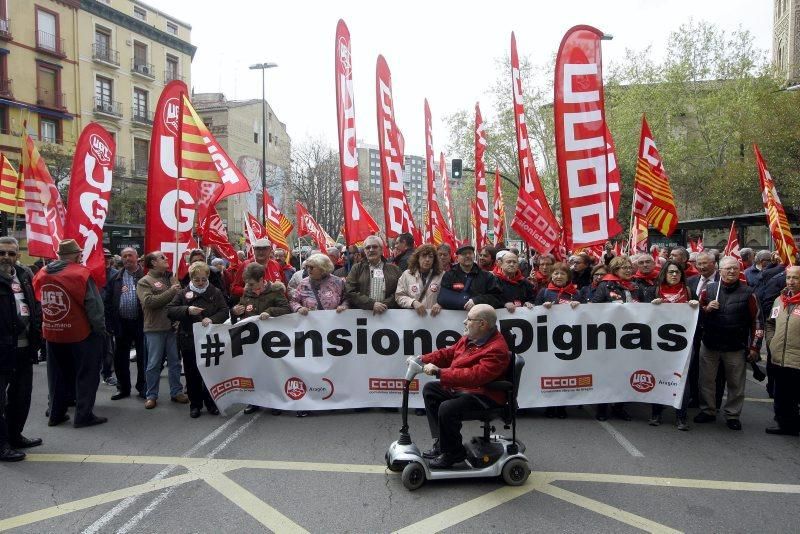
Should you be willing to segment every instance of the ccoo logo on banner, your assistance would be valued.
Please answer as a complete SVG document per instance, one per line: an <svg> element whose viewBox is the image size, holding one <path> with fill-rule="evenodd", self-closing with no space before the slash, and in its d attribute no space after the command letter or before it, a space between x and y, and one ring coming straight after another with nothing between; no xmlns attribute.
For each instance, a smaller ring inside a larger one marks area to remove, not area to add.
<svg viewBox="0 0 800 534"><path fill-rule="evenodd" d="M379 316L360 310L348 310L338 314L334 311L316 311L304 316L292 314L261 321L255 316L233 325L193 326L198 367L212 395L222 411L238 402L291 410L319 410L370 407L397 407L401 403L406 357L452 346L464 331L465 312L443 311L435 318L421 317L409 310L390 310ZM513 335L513 350L526 359L518 397L520 408L632 401L680 406L698 312L685 304L590 304L576 307L556 306L551 308L517 309L514 314L498 309L498 328ZM421 390L431 377L420 375L410 384L410 407L422 407Z"/></svg>

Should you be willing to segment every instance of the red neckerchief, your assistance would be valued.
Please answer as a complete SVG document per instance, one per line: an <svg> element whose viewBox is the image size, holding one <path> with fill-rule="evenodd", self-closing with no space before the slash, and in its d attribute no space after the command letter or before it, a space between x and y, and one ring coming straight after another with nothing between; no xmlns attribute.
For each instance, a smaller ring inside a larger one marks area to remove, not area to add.
<svg viewBox="0 0 800 534"><path fill-rule="evenodd" d="M502 270L494 274L499 278L499 279L515 285L519 284L520 282L524 280L524 277L518 269L512 277L508 277Z"/></svg>
<svg viewBox="0 0 800 534"><path fill-rule="evenodd" d="M687 262L687 264L684 270L684 274L685 278L688 278L692 276L698 275L700 274L699 272L693 264Z"/></svg>
<svg viewBox="0 0 800 534"><path fill-rule="evenodd" d="M628 280L623 280L617 276L612 274L608 274L603 277L603 281L608 281L615 282L624 288L630 291L634 291L638 288L632 281Z"/></svg>
<svg viewBox="0 0 800 534"><path fill-rule="evenodd" d="M493 269L492 268L492 272L494 275L499 277L502 273L502 270L499 264L496 263Z"/></svg>
<svg viewBox="0 0 800 534"><path fill-rule="evenodd" d="M640 279L646 281L651 282L655 281L659 274L659 272L654 269L650 273L644 274L637 270L637 271L633 278Z"/></svg>
<svg viewBox="0 0 800 534"><path fill-rule="evenodd" d="M683 283L672 286L665 284L661 284L658 290L658 295L665 300L671 303L684 303L688 302L689 298L688 290Z"/></svg>
<svg viewBox="0 0 800 534"><path fill-rule="evenodd" d="M788 307L790 305L795 305L800 304L800 291L791 296L787 296L785 292L782 292L780 296L781 296L781 300L784 308Z"/></svg>
<svg viewBox="0 0 800 534"><path fill-rule="evenodd" d="M547 278L545 274L539 271L535 271L534 274L535 283L540 284L545 283Z"/></svg>
<svg viewBox="0 0 800 534"><path fill-rule="evenodd" d="M574 283L567 286L561 287L555 286L551 281L547 287L548 290L553 291L557 293L557 297L556 302L560 302L562 295L567 295L571 298L578 290Z"/></svg>

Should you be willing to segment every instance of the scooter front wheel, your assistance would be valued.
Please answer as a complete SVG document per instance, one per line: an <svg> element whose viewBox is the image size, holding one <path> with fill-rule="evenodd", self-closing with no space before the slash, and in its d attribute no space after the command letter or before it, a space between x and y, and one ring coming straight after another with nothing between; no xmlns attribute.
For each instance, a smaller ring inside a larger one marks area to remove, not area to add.
<svg viewBox="0 0 800 534"><path fill-rule="evenodd" d="M422 486L426 480L424 467L417 462L409 462L404 468L402 474L402 482L405 488L411 491L415 490Z"/></svg>
<svg viewBox="0 0 800 534"><path fill-rule="evenodd" d="M512 458L511 460L507 461L502 470L502 477L506 484L513 486L520 486L528 479L530 472L530 468L527 461L526 461L521 458Z"/></svg>

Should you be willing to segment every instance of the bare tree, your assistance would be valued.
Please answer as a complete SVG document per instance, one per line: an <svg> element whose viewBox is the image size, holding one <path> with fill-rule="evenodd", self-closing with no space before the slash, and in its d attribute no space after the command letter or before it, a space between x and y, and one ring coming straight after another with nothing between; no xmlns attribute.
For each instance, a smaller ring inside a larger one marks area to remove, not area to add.
<svg viewBox="0 0 800 534"><path fill-rule="evenodd" d="M343 205L338 153L332 150L322 141L318 139L309 139L292 150L292 172L291 180L294 197L306 206L309 212L326 231L334 238L339 234L343 221Z"/></svg>

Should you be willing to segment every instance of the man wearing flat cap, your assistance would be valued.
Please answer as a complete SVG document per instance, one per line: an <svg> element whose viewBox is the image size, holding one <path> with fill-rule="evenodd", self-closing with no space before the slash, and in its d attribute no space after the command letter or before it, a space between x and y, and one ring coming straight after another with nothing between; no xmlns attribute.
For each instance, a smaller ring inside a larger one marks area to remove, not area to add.
<svg viewBox="0 0 800 534"><path fill-rule="evenodd" d="M231 287L230 292L232 299L236 301L244 294L244 283L243 274L246 267L251 263L258 263L265 267L265 271L264 280L271 282L279 282L283 283L283 278L281 268L277 261L272 259L273 251L271 242L266 238L259 238L253 244L254 260L248 260L241 264L237 272Z"/></svg>
<svg viewBox="0 0 800 534"><path fill-rule="evenodd" d="M58 248L58 259L38 271L33 280L33 285L37 299L42 303L42 334L47 343L47 355L48 373L52 378L50 386L50 411L48 426L56 426L69 420L67 413L68 399L74 391L76 403L74 426L80 428L105 423L108 419L94 415L93 409L100 376L100 362L102 354L105 325L103 301L88 269L81 264L82 250L74 239L60 241Z"/></svg>
<svg viewBox="0 0 800 534"><path fill-rule="evenodd" d="M495 308L499 308L503 306L502 290L496 277L488 271L481 270L475 262L475 248L471 245L463 245L457 249L457 263L443 275L438 302L444 309L461 310L470 310L475 304L487 304Z"/></svg>

